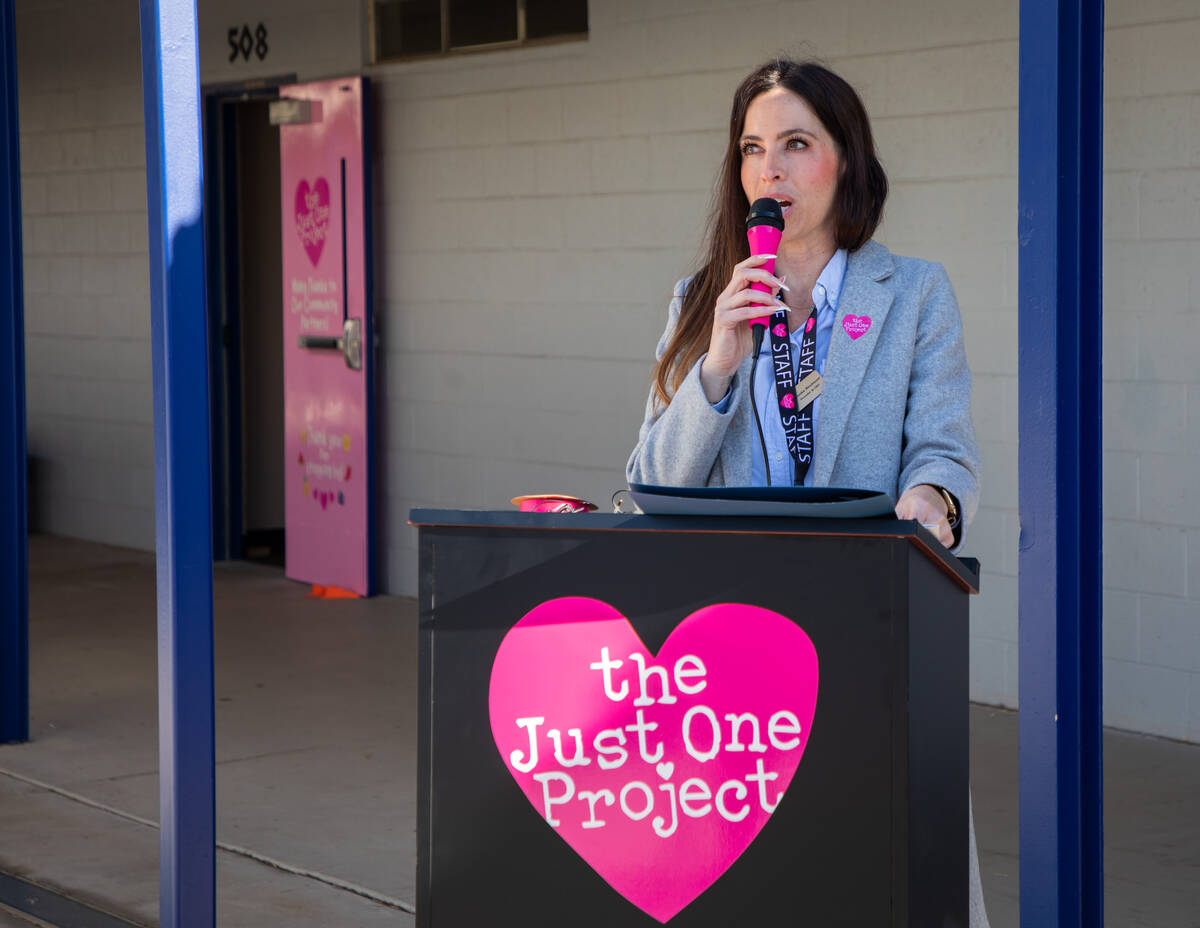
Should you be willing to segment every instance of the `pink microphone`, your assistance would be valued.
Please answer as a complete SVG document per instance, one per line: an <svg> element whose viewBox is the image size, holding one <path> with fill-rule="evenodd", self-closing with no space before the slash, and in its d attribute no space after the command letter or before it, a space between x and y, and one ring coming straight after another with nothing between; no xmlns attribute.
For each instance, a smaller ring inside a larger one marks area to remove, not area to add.
<svg viewBox="0 0 1200 928"><path fill-rule="evenodd" d="M776 254L784 226L782 210L777 200L767 197L756 199L751 207L746 220L746 230L751 255ZM749 320L750 327L761 326L765 329L769 321L769 314ZM771 294L771 288L766 284L755 282L749 286L755 290ZM775 258L773 257L760 266L770 274L774 273Z"/></svg>

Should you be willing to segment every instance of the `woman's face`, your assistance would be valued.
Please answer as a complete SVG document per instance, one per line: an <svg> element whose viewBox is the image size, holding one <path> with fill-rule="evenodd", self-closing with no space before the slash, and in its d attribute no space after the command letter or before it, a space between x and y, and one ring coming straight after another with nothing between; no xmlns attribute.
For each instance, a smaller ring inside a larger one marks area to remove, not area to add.
<svg viewBox="0 0 1200 928"><path fill-rule="evenodd" d="M775 87L754 98L748 107L739 146L741 153L741 182L749 204L761 197L775 198L783 207L785 222L783 241L808 241L815 246L826 247L835 240L834 200L841 168L841 154L825 127L802 98L784 87Z"/></svg>

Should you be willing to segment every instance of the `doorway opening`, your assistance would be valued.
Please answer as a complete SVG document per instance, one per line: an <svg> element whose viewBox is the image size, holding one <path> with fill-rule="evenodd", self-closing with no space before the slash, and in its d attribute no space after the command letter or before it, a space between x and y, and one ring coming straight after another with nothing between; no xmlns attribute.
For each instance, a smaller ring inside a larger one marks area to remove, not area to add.
<svg viewBox="0 0 1200 928"><path fill-rule="evenodd" d="M285 511L282 262L279 128L270 123L268 105L279 93L270 88L247 92L210 92L205 99L208 279L212 453L214 560L244 559L284 566Z"/></svg>

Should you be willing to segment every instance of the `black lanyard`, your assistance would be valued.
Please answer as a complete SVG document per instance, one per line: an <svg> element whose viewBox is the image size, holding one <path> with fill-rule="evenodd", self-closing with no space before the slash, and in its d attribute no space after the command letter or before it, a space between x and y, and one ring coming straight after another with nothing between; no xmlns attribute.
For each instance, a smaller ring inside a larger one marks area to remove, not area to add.
<svg viewBox="0 0 1200 928"><path fill-rule="evenodd" d="M774 313L770 320L771 347L772 351L771 360L778 402L778 409L789 452L794 462L794 486L802 486L811 464L813 452L813 409L815 398L802 409L796 409L795 385L815 370L817 311L814 305L805 323L799 351L798 367L793 367L791 347L787 326L787 313L783 309Z"/></svg>

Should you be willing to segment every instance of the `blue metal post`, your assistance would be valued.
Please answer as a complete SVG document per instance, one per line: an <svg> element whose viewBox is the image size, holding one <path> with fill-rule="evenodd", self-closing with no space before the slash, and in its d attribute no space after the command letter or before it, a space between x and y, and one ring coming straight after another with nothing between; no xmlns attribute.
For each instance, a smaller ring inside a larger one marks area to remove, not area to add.
<svg viewBox="0 0 1200 928"><path fill-rule="evenodd" d="M5 131L0 150L0 496L8 502L0 507L0 743L28 741L29 732L27 502L23 298L18 106L14 0L0 0L0 123Z"/></svg>
<svg viewBox="0 0 1200 928"><path fill-rule="evenodd" d="M204 257L201 118L195 0L140 0L148 199L154 401L158 614L160 834L160 924L165 928L212 928L215 923L215 841L211 495L209 440L209 405Z"/></svg>
<svg viewBox="0 0 1200 928"><path fill-rule="evenodd" d="M1101 698L1101 257L1103 6L1100 0L1022 0L1020 10L1019 221L1019 498L1021 524L1019 573L1020 797L1020 890L1023 927L1096 928L1103 925Z"/></svg>

